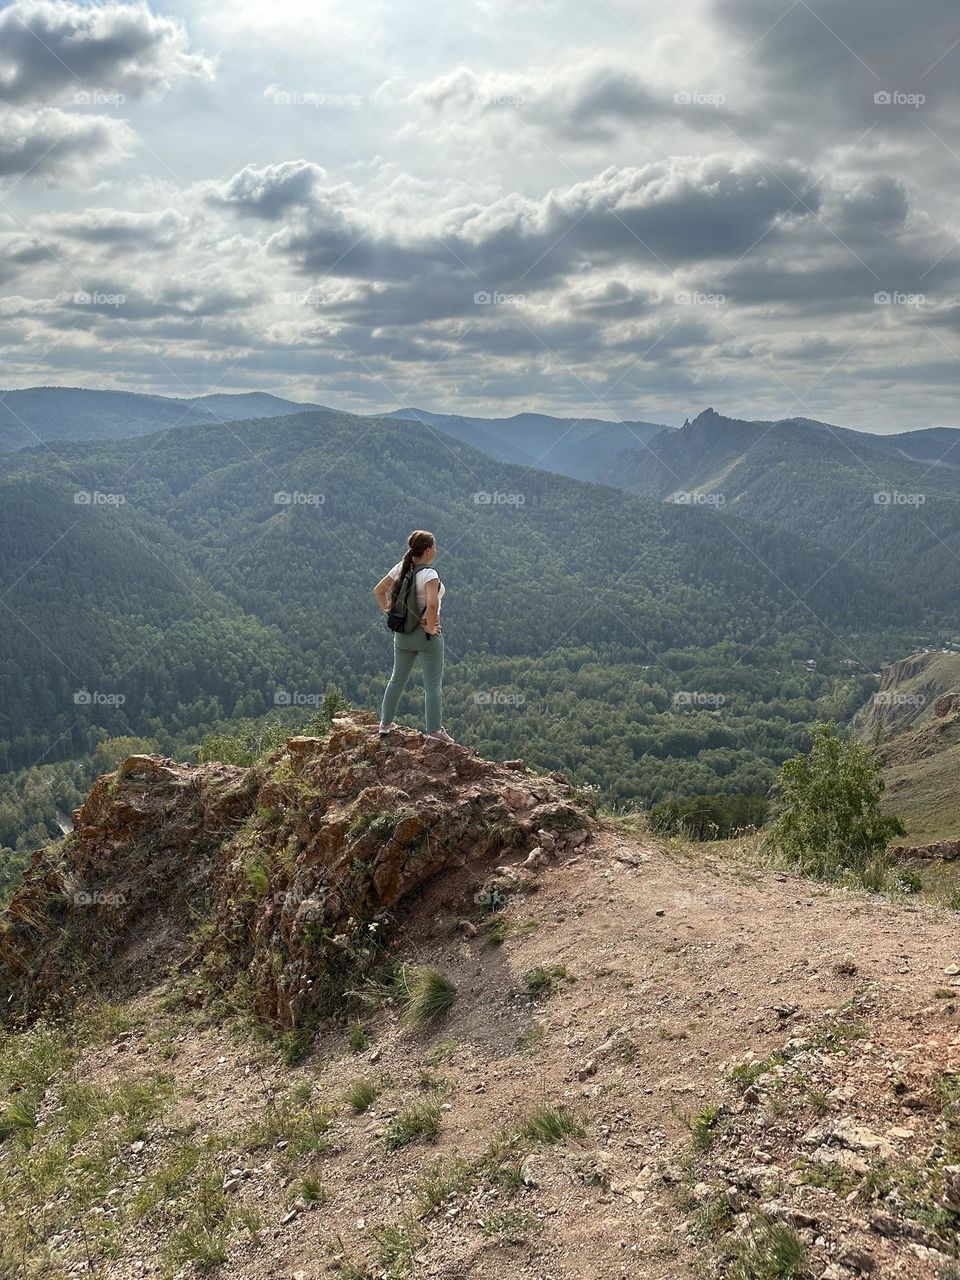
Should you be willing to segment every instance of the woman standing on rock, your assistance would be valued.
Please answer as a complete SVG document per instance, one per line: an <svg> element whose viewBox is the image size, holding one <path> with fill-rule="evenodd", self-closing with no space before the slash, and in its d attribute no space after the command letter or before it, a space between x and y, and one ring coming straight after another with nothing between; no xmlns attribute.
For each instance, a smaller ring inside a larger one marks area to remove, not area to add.
<svg viewBox="0 0 960 1280"><path fill-rule="evenodd" d="M374 594L394 633L394 660L393 671L383 697L379 730L381 738L398 728L393 719L418 654L421 659L425 696L425 721L427 737L444 742L454 742L442 727L442 680L444 651L439 616L444 587L433 564L437 551L435 536L427 530L416 530L408 537L408 548L404 556L374 588Z"/></svg>

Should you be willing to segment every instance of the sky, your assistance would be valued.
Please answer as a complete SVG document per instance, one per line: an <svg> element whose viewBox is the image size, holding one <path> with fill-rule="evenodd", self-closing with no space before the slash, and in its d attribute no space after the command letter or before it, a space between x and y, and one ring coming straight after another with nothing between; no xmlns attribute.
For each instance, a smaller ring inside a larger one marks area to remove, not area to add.
<svg viewBox="0 0 960 1280"><path fill-rule="evenodd" d="M773 419L802 416L878 432L960 424L956 393L960 360L960 10L956 0L569 0L350 0L205 0L142 4L18 0L0 5L0 388L76 384L183 396L254 389L366 413L401 407L501 416L524 411L677 424L709 405L733 417Z"/></svg>

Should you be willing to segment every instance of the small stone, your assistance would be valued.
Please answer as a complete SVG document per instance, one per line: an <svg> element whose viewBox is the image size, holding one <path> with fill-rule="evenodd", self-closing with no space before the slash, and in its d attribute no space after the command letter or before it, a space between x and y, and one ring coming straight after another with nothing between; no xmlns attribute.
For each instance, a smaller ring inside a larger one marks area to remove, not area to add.
<svg viewBox="0 0 960 1280"><path fill-rule="evenodd" d="M871 1254L861 1248L853 1247L845 1250L840 1256L839 1261L843 1265L862 1274L870 1274L874 1270L875 1260Z"/></svg>

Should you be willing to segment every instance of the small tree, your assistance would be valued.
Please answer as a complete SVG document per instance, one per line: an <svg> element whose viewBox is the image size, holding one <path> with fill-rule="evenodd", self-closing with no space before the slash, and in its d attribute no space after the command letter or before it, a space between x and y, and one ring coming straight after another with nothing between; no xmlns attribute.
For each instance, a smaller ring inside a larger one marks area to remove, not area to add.
<svg viewBox="0 0 960 1280"><path fill-rule="evenodd" d="M805 875L832 879L846 872L860 877L872 860L883 853L891 836L906 834L900 818L880 814L880 800L884 787L878 753L855 739L841 737L834 722L815 724L811 750L786 762L781 768L775 788L777 816L770 833L771 844Z"/></svg>

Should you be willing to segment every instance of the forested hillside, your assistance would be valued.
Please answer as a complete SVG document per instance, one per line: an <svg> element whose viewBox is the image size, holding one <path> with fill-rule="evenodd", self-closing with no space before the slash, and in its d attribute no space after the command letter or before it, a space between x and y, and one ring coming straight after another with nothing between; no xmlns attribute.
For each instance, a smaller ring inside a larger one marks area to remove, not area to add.
<svg viewBox="0 0 960 1280"><path fill-rule="evenodd" d="M893 590L913 592L930 609L950 610L955 593L956 569L960 552L960 472L954 467L956 431L938 430L886 437L867 435L798 419L775 423L738 421L707 410L679 431L659 436L641 449L625 452L604 478L633 492L689 504L711 506L729 518L739 516L803 535L883 578Z"/></svg>
<svg viewBox="0 0 960 1280"><path fill-rule="evenodd" d="M453 441L438 449L433 432L417 423L317 411L282 418L177 429L152 439L97 445L61 444L13 455L0 466L0 535L7 550L0 571L6 621L0 642L0 757L7 770L89 756L103 738L134 734L183 753L205 732L237 719L273 713L304 719L331 683L360 705L376 708L389 665L390 639L372 599L371 586L400 554L411 526L431 527L439 539L448 661L446 723L456 736L497 759L522 755L541 767L566 767L616 801L766 790L775 765L797 749L815 716L848 716L865 699L877 664L912 646L922 621L912 601L855 567L793 536L519 467L496 463Z"/></svg>
<svg viewBox="0 0 960 1280"><path fill-rule="evenodd" d="M437 413L415 408L404 408L392 412L391 416L419 422L485 453L498 461L516 462L583 480L600 481L625 450L633 450L672 428L642 421L609 422L587 417L558 418L536 413L521 413L508 418L488 418Z"/></svg>

